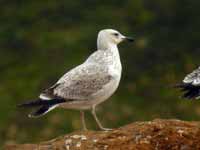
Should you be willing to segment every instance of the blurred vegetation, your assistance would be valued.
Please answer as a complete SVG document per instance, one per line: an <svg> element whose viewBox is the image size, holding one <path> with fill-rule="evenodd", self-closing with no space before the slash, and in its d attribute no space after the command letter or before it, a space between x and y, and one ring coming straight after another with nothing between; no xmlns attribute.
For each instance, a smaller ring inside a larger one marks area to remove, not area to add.
<svg viewBox="0 0 200 150"><path fill-rule="evenodd" d="M0 94L1 98L0 113L0 143L11 143L36 142L40 140L46 140L76 130L80 129L79 111L56 109L45 116L37 119L29 119L27 116L28 110L20 110L16 108L17 104L27 100L36 98L39 93L44 89L52 85L62 75L67 71L85 60L90 54L96 50L96 37L99 30L106 28L113 28L118 30L125 34L136 38L136 42L133 44L124 43L119 46L120 50L123 67L123 74L120 86L117 91L110 100L98 107L98 114L104 125L108 127L118 127L129 122L141 120L148 120L156 118L177 118L187 120L198 120L200 117L200 102L183 100L179 98L179 92L170 86L181 81L185 75L197 67L200 63L199 57L200 53L199 41L200 35L200 1L196 0L123 0L112 0L108 1L102 0L79 0L73 1L61 0L57 1L53 0L46 0L42 1L30 0L27 1L17 0L8 1L0 0L0 48ZM88 112L87 119L89 128L96 129L95 121Z"/></svg>

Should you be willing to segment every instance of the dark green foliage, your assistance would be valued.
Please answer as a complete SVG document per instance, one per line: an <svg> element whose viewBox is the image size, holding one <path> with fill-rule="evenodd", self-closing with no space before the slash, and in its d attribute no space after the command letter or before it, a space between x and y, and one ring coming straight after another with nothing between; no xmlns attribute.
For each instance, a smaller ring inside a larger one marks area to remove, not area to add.
<svg viewBox="0 0 200 150"><path fill-rule="evenodd" d="M44 89L52 85L62 74L83 61L96 49L96 37L99 30L106 28L114 28L129 36L135 36L136 40L134 44L125 44L120 45L121 58L123 65L123 74L119 89L112 98L99 108L100 119L109 127L116 127L137 120L147 120L159 117L162 118L175 118L191 120L200 118L200 101L188 101L180 99L177 91L170 86L181 81L185 75L200 65L200 51L199 47L200 31L200 1L196 0L125 0L95 1L91 0L77 1L61 0L57 1L53 0L41 1L32 0L26 1L14 0L10 1L2 0L0 4L0 92L1 99L0 112L0 142L4 143L23 142L35 142L41 139L50 139L57 136L80 128L79 114L75 111L67 110L56 110L41 118L37 119L30 119L26 117L27 112L25 108L21 110L16 109L16 105L26 100L37 98L37 95ZM90 116L88 119L88 126L94 128L95 123Z"/></svg>

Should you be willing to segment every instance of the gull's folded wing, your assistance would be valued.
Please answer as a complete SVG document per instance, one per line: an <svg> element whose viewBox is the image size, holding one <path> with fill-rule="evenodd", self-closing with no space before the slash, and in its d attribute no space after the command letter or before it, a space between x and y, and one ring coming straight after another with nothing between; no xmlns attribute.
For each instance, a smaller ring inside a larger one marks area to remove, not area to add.
<svg viewBox="0 0 200 150"><path fill-rule="evenodd" d="M67 100L86 100L92 98L93 94L94 94L100 90L108 83L109 83L112 77L108 73L108 69L106 68L101 67L101 65L88 64L84 64L75 68L64 75L55 85L48 89L43 93L41 95L52 97L52 96L59 97L63 98Z"/></svg>

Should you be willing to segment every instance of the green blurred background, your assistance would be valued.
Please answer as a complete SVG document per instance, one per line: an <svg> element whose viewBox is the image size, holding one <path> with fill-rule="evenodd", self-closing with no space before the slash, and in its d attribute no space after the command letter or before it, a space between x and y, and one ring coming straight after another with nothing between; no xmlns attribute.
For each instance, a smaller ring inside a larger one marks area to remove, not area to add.
<svg viewBox="0 0 200 150"><path fill-rule="evenodd" d="M105 126L115 128L136 121L149 120L157 118L176 118L186 120L200 120L200 102L180 99L178 90L171 88L171 85L181 81L185 75L197 67L200 63L199 57L200 53L199 41L200 35L200 0L112 0L108 1L104 0L70 0L43 0L39 1L35 0L14 0L10 1L2 0L0 2L0 106L0 143L14 143L37 142L41 140L46 140L80 129L79 112L72 110L67 110L57 109L38 119L30 119L26 116L29 110L16 108L17 104L27 100L36 98L41 91L56 82L65 72L84 61L90 54L96 50L96 39L98 31L105 28L114 28L125 34L136 38L135 43L124 43L119 46L123 68L123 73L120 85L116 93L107 101L98 107L98 116ZM89 112L87 114L87 124L90 129L96 129L96 124Z"/></svg>

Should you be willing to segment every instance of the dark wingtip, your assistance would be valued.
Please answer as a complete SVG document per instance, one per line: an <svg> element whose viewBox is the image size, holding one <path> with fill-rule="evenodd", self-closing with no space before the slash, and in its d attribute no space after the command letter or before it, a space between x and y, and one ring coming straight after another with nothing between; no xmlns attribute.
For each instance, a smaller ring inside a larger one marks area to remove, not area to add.
<svg viewBox="0 0 200 150"><path fill-rule="evenodd" d="M56 99L46 100L40 99L34 100L27 102L17 105L17 107L36 107L46 105L50 106L53 105L61 103L66 102L66 100L61 98L54 98Z"/></svg>
<svg viewBox="0 0 200 150"><path fill-rule="evenodd" d="M195 86L191 84L190 84L180 83L182 84L177 84L173 87L178 88L181 90L182 94L182 96L180 97L191 100L195 99L199 99L198 98L200 95L200 86Z"/></svg>

